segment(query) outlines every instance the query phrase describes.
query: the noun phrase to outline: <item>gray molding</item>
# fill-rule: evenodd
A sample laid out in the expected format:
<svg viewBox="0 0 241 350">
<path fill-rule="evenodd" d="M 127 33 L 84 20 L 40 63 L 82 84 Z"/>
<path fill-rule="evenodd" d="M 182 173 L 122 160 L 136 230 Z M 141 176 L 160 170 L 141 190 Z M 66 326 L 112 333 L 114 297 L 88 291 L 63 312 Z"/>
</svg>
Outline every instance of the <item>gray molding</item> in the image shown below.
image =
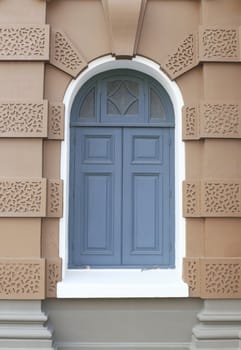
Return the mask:
<svg viewBox="0 0 241 350">
<path fill-rule="evenodd" d="M 45 323 L 48 318 L 41 310 L 41 301 L 6 301 L 0 300 L 0 349 L 8 349 L 13 350 L 17 349 L 36 350 L 53 350 L 52 343 L 52 334 L 50 330 L 46 328 Z"/>
<path fill-rule="evenodd" d="M 241 349 L 241 309 L 240 300 L 206 300 L 204 303 L 204 308 L 197 316 L 200 323 L 193 327 L 193 335 L 190 350 L 212 350 L 219 349 L 236 350 Z"/>
<path fill-rule="evenodd" d="M 151 349 L 166 350 L 188 350 L 190 343 L 159 343 L 161 342 L 156 343 L 132 342 L 128 343 L 124 342 L 106 343 L 76 342 L 60 342 L 56 344 L 58 350 L 79 350 L 83 349 L 85 350 L 89 349 L 94 350 L 101 350 L 105 349 L 112 350 L 147 350 Z"/>
</svg>

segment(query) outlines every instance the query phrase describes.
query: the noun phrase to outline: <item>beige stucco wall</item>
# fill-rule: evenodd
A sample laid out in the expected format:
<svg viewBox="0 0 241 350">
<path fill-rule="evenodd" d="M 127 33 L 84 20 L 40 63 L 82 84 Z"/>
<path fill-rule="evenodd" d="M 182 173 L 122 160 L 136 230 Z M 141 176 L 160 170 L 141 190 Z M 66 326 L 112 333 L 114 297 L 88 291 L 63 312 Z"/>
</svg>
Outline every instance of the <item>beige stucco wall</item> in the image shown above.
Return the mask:
<svg viewBox="0 0 241 350">
<path fill-rule="evenodd" d="M 158 63 L 170 78 L 176 82 L 182 93 L 184 101 L 183 124 L 183 137 L 185 141 L 185 157 L 186 179 L 183 192 L 184 212 L 186 223 L 187 258 L 184 262 L 184 277 L 190 288 L 191 296 L 231 298 L 241 296 L 240 279 L 241 274 L 240 255 L 241 197 L 240 135 L 240 33 L 240 4 L 238 0 L 201 0 L 150 0 L 146 1 L 76 0 L 53 0 L 48 2 L 33 0 L 10 0 L 0 2 L 0 18 L 3 29 L 2 40 L 5 45 L 0 51 L 0 84 L 2 125 L 0 141 L 0 176 L 2 191 L 8 192 L 9 202 L 4 195 L 0 203 L 0 222 L 2 241 L 1 253 L 3 264 L 14 270 L 16 265 L 28 259 L 31 266 L 35 263 L 41 276 L 40 286 L 46 285 L 46 296 L 35 291 L 28 294 L 11 294 L 14 287 L 14 279 L 9 291 L 0 291 L 2 298 L 41 298 L 55 296 L 57 281 L 61 279 L 61 262 L 58 256 L 59 232 L 59 221 L 62 209 L 62 184 L 60 180 L 60 153 L 63 136 L 63 97 L 71 81 L 96 58 L 110 54 L 130 59 L 137 54 Z M 220 292 L 216 286 L 211 292 L 208 288 L 209 278 L 206 271 L 215 271 L 218 281 L 226 265 L 230 270 L 230 276 L 238 271 L 237 288 L 233 286 L 232 276 L 227 283 L 227 288 Z M 41 121 L 40 131 L 26 125 L 29 114 L 31 123 L 38 117 Z M 20 127 L 18 117 L 21 113 L 24 126 Z M 30 203 L 27 197 L 27 191 L 33 191 Z M 28 35 L 23 40 L 21 30 L 27 31 Z M 228 130 L 228 118 L 233 118 Z M 26 40 L 33 40 L 31 47 Z M 195 284 L 195 280 L 207 282 Z M 39 40 L 38 48 L 33 45 Z M 43 266 L 46 261 L 46 272 Z"/>
<path fill-rule="evenodd" d="M 49 325 L 55 329 L 55 338 L 60 349 L 85 348 L 97 349 L 105 347 L 109 349 L 134 348 L 187 349 L 191 338 L 191 329 L 196 323 L 196 316 L 203 306 L 202 298 L 241 298 L 241 164 L 240 160 L 241 140 L 240 38 L 241 4 L 239 0 L 49 0 L 1 0 L 0 5 L 0 40 L 3 45 L 0 49 L 0 276 L 0 299 L 54 299 L 44 301 L 43 308 L 49 316 Z M 183 209 L 186 220 L 186 257 L 183 270 L 184 279 L 189 286 L 191 296 L 199 298 L 175 299 L 96 299 L 56 300 L 56 284 L 61 278 L 61 261 L 59 257 L 59 222 L 62 212 L 62 187 L 60 171 L 61 141 L 63 137 L 63 97 L 70 82 L 84 70 L 91 61 L 109 54 L 130 59 L 136 55 L 146 57 L 160 65 L 162 70 L 180 87 L 184 102 L 182 127 L 185 146 L 185 160 L 186 178 L 183 189 Z M 230 309 L 231 304 L 226 305 L 225 313 L 221 310 L 219 317 L 221 323 L 230 320 L 237 304 Z M 217 321 L 218 304 L 215 310 L 210 307 L 203 321 L 212 316 L 212 324 Z M 236 314 L 233 320 L 240 320 Z"/>
<path fill-rule="evenodd" d="M 146 5 L 144 13 L 133 10 L 133 24 L 134 17 L 139 15 L 142 22 L 141 31 L 136 30 L 136 41 L 132 52 L 150 59 L 160 64 L 166 72 L 172 76 L 172 65 L 168 67 L 165 62 L 174 52 L 179 52 L 175 58 L 178 64 L 185 66 L 182 62 L 181 51 L 185 52 L 185 46 L 180 46 L 187 36 L 193 33 L 199 33 L 198 46 L 200 50 L 202 40 L 201 25 L 205 28 L 219 28 L 228 35 L 229 31 L 240 24 L 239 16 L 240 6 L 238 1 L 203 1 L 156 1 L 148 0 Z M 116 15 L 117 4 L 108 3 L 109 11 L 103 11 L 100 1 L 84 1 L 80 2 L 72 1 L 61 1 L 57 3 L 52 1 L 47 8 L 47 22 L 56 27 L 61 23 L 61 28 L 66 32 L 87 62 L 109 53 L 119 53 L 119 47 L 123 40 L 122 33 L 118 32 L 118 26 L 121 21 L 121 14 Z M 198 64 L 199 53 L 193 51 L 197 58 L 197 63 L 193 62 L 190 67 L 184 68 L 185 72 L 177 73 L 175 80 L 182 92 L 185 106 L 198 106 L 202 103 L 208 103 L 222 109 L 223 104 L 234 105 L 239 103 L 240 93 L 240 70 L 235 58 L 225 57 L 225 53 L 215 54 L 215 43 L 210 42 L 210 51 L 214 50 L 214 57 L 209 58 Z M 209 214 L 201 212 L 193 216 L 186 213 L 185 207 L 189 199 L 188 195 L 184 190 L 184 213 L 186 220 L 187 256 L 194 259 L 186 260 L 187 266 L 193 262 L 199 266 L 198 279 L 202 263 L 198 258 L 222 258 L 224 263 L 233 264 L 225 258 L 240 258 L 240 213 L 234 215 L 223 207 L 223 203 L 217 203 L 212 202 L 207 204 L 219 207 L 219 213 L 211 208 Z M 186 181 L 217 181 L 218 191 L 222 191 L 222 184 L 227 182 L 228 186 L 240 178 L 240 167 L 239 163 L 240 145 L 239 138 L 228 137 L 225 133 L 213 134 L 217 130 L 211 130 L 211 134 L 199 139 L 185 140 L 186 160 Z M 70 81 L 64 73 L 57 72 L 55 68 L 47 67 L 46 74 L 46 99 L 50 96 L 62 98 L 66 87 Z M 208 297 L 232 297 L 239 295 L 232 292 L 219 294 L 217 289 Z M 131 26 L 126 36 L 126 50 L 129 50 L 133 30 Z M 192 284 L 193 272 L 187 267 L 185 271 L 186 281 Z M 231 195 L 228 189 L 224 196 L 227 203 Z M 225 38 L 221 37 L 220 42 L 225 47 Z M 200 295 L 200 290 L 196 290 L 193 295 Z M 205 196 L 199 188 L 199 197 Z M 214 266 L 218 261 L 212 260 L 209 265 L 213 262 Z M 205 54 L 200 51 L 200 58 Z M 223 118 L 221 111 L 218 118 Z M 222 271 L 222 260 L 219 265 Z M 93 22 L 88 21 L 90 15 Z M 183 127 L 185 134 L 185 123 Z"/>
</svg>

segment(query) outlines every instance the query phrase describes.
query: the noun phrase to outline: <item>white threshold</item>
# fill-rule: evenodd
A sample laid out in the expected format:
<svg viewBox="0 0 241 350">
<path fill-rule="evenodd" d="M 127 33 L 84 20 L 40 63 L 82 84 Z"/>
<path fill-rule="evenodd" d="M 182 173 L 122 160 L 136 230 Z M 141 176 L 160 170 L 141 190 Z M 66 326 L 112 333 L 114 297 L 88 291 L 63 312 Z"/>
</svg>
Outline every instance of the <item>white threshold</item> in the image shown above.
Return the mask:
<svg viewBox="0 0 241 350">
<path fill-rule="evenodd" d="M 66 270 L 63 282 L 58 282 L 58 297 L 61 298 L 139 298 L 188 297 L 188 290 L 187 286 L 177 275 L 176 271 L 156 269 L 150 270 L 116 270 L 112 269 L 108 270 L 96 270 Z"/>
</svg>

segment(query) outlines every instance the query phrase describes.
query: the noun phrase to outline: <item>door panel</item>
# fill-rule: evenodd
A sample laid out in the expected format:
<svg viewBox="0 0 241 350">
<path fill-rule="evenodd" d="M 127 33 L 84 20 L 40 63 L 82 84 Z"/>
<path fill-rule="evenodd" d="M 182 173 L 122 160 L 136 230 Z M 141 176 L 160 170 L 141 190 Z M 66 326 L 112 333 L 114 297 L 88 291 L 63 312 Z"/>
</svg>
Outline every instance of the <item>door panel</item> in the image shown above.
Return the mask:
<svg viewBox="0 0 241 350">
<path fill-rule="evenodd" d="M 118 265 L 121 263 L 121 254 L 120 250 L 121 242 L 121 165 L 122 161 L 121 156 L 121 129 L 113 128 L 76 128 L 74 163 L 75 165 L 75 177 L 73 180 L 75 190 L 74 197 L 74 205 L 72 209 L 74 211 L 73 230 L 75 236 L 73 240 L 74 243 L 73 248 L 74 264 L 81 265 L 97 265 L 101 266 Z"/>
<path fill-rule="evenodd" d="M 123 264 L 137 266 L 160 265 L 164 266 L 169 263 L 170 233 L 170 153 L 170 140 L 169 129 L 165 128 L 152 129 L 148 128 L 128 128 L 124 129 L 123 148 L 123 254 Z"/>
<path fill-rule="evenodd" d="M 70 208 L 71 213 L 70 220 L 72 240 L 70 246 L 72 260 L 69 267 L 79 267 L 87 265 L 94 267 L 126 267 L 130 268 L 159 266 L 168 267 L 174 255 L 170 250 L 171 243 L 174 238 L 174 211 L 172 207 L 174 200 L 170 198 L 174 171 L 173 129 L 167 128 L 141 128 L 83 127 L 72 129 L 74 134 L 72 148 L 73 154 L 71 162 L 74 166 L 70 197 L 74 196 L 73 204 Z"/>
<path fill-rule="evenodd" d="M 83 207 L 82 209 L 84 213 L 82 218 L 83 222 L 83 231 L 80 250 L 81 254 L 108 254 L 112 253 L 112 233 L 111 235 L 113 213 L 112 215 L 112 205 L 105 205 L 112 202 L 113 195 L 112 190 L 113 186 L 112 182 L 113 178 L 110 174 L 91 174 L 85 173 L 83 180 Z M 101 201 L 104 205 L 99 204 L 101 199 Z"/>
<path fill-rule="evenodd" d="M 149 252 L 155 252 L 159 253 L 160 242 L 160 238 L 158 234 L 159 218 L 160 203 L 158 194 L 160 185 L 160 178 L 158 174 L 133 174 L 132 181 L 132 192 L 133 218 L 132 232 L 133 236 L 132 241 L 132 254 L 139 254 L 141 253 L 146 254 Z"/>
</svg>

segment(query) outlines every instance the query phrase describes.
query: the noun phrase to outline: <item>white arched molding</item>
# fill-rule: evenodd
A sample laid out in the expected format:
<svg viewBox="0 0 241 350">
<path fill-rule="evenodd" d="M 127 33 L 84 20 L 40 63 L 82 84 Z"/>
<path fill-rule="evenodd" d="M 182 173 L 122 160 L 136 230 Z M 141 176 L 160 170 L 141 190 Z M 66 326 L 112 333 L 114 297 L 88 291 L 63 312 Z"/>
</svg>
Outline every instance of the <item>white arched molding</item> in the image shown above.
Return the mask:
<svg viewBox="0 0 241 350">
<path fill-rule="evenodd" d="M 151 61 L 140 57 L 133 58 L 132 60 L 120 59 L 116 59 L 111 56 L 106 56 L 90 63 L 87 69 L 80 74 L 76 79 L 71 82 L 67 90 L 64 98 L 65 110 L 65 139 L 62 143 L 61 154 L 61 176 L 64 181 L 64 210 L 63 217 L 60 222 L 60 254 L 63 262 L 62 281 L 57 284 L 57 298 L 118 298 L 173 297 L 184 297 L 188 296 L 188 288 L 182 279 L 182 260 L 185 255 L 185 222 L 182 216 L 182 182 L 185 176 L 184 163 L 184 147 L 182 140 L 181 122 L 182 120 L 181 111 L 183 104 L 182 96 L 176 83 L 172 81 L 161 71 L 159 66 Z M 166 90 L 170 97 L 174 107 L 176 123 L 175 130 L 175 232 L 175 269 L 149 269 L 145 270 L 137 269 L 84 269 L 80 270 L 72 269 L 68 269 L 68 224 L 69 172 L 69 128 L 70 116 L 72 104 L 77 93 L 84 83 L 97 74 L 109 70 L 118 68 L 131 69 L 143 72 L 157 80 Z"/>
</svg>

